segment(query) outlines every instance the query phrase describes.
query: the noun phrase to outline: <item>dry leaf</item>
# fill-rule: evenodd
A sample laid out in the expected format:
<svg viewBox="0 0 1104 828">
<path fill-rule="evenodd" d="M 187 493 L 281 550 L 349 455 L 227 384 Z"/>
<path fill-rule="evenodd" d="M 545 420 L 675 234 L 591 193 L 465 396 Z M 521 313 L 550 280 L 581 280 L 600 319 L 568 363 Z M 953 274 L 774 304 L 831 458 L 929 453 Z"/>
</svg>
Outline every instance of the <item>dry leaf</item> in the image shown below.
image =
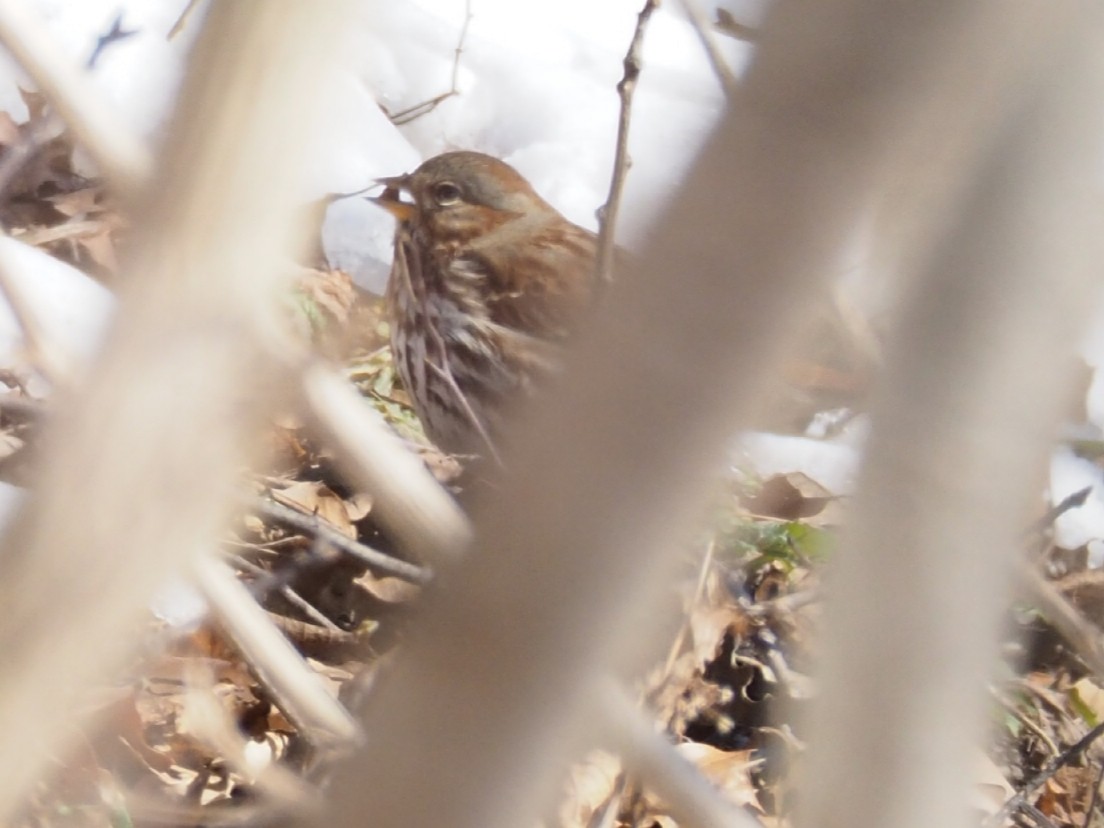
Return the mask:
<svg viewBox="0 0 1104 828">
<path fill-rule="evenodd" d="M 604 808 L 614 793 L 622 770 L 619 758 L 603 751 L 597 750 L 591 752 L 583 762 L 572 767 L 567 785 L 567 794 L 560 808 L 560 824 L 565 828 L 587 828 L 596 813 Z"/>
<path fill-rule="evenodd" d="M 378 599 L 387 603 L 405 603 L 416 599 L 420 594 L 421 588 L 416 585 L 395 577 L 386 576 L 377 578 L 371 572 L 367 572 L 353 582 Z"/>
<path fill-rule="evenodd" d="M 356 540 L 356 530 L 352 523 L 345 501 L 340 498 L 325 484 L 317 481 L 301 481 L 290 484 L 287 488 L 280 490 L 273 490 L 272 495 L 275 501 L 326 521 L 339 532 L 352 539 Z"/>
<path fill-rule="evenodd" d="M 733 803 L 740 806 L 750 806 L 759 813 L 763 813 L 751 775 L 752 771 L 763 763 L 763 759 L 752 759 L 752 750 L 736 751 L 723 751 L 702 743 L 689 742 L 677 745 L 678 752 L 700 769 L 725 795 Z"/>
<path fill-rule="evenodd" d="M 17 125 L 11 115 L 5 111 L 0 111 L 0 146 L 6 147 L 10 147 L 19 141 L 21 136 L 19 125 Z"/>
<path fill-rule="evenodd" d="M 752 498 L 741 498 L 742 505 L 755 516 L 774 518 L 791 521 L 818 515 L 834 498 L 833 494 L 803 473 L 793 473 L 776 475 L 765 481 L 760 489 Z"/>
</svg>

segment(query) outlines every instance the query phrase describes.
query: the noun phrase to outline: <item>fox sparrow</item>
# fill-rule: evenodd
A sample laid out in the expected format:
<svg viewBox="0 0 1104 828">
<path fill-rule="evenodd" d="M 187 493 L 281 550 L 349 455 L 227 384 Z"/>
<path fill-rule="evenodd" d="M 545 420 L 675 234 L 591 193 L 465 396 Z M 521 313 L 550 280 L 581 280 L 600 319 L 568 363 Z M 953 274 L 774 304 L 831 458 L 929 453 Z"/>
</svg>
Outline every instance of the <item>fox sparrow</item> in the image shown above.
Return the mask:
<svg viewBox="0 0 1104 828">
<path fill-rule="evenodd" d="M 579 310 L 591 301 L 596 235 L 571 223 L 540 197 L 520 174 L 506 163 L 481 153 L 462 151 L 432 157 L 411 174 L 379 180 L 386 188 L 375 201 L 397 217 L 394 258 L 387 294 L 392 349 L 397 368 L 429 437 L 443 450 L 497 457 L 496 444 L 505 413 L 516 399 L 529 395 L 556 366 L 558 354 Z"/>
</svg>

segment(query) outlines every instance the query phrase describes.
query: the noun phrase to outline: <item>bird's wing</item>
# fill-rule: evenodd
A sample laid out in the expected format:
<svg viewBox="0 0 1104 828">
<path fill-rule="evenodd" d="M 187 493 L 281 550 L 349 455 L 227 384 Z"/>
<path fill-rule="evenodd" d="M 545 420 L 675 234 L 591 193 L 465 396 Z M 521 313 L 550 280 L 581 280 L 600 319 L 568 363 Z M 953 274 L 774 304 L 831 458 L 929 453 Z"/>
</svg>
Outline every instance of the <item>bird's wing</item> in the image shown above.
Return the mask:
<svg viewBox="0 0 1104 828">
<path fill-rule="evenodd" d="M 498 326 L 544 340 L 559 341 L 570 335 L 580 314 L 592 302 L 596 237 L 592 233 L 560 219 L 554 222 L 546 222 L 534 232 L 532 228 L 518 227 L 518 243 L 498 243 L 473 251 L 485 276 L 484 295 L 489 321 Z"/>
</svg>

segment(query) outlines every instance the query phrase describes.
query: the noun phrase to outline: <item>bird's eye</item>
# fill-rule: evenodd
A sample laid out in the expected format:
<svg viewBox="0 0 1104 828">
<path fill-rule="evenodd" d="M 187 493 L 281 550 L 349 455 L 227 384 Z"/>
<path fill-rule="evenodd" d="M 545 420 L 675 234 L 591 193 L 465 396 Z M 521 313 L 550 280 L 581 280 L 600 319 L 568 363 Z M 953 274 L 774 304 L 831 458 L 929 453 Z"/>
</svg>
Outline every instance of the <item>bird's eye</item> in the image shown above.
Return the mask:
<svg viewBox="0 0 1104 828">
<path fill-rule="evenodd" d="M 453 183 L 448 181 L 444 181 L 433 186 L 433 196 L 438 205 L 445 206 L 454 204 L 460 200 L 461 193 L 459 187 Z"/>
</svg>

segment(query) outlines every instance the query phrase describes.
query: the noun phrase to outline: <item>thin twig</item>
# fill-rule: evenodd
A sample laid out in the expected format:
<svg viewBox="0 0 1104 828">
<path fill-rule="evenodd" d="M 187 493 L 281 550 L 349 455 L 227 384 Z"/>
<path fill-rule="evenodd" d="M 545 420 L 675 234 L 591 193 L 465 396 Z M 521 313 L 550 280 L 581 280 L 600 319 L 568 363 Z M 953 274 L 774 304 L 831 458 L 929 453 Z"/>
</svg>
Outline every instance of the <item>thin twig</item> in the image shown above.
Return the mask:
<svg viewBox="0 0 1104 828">
<path fill-rule="evenodd" d="M 427 583 L 431 576 L 429 570 L 401 560 L 369 547 L 342 534 L 315 515 L 307 515 L 278 503 L 263 499 L 257 499 L 252 504 L 252 508 L 272 519 L 285 523 L 322 539 L 339 550 L 373 567 L 414 583 L 421 584 Z"/>
<path fill-rule="evenodd" d="M 45 418 L 48 411 L 47 405 L 39 400 L 24 396 L 17 396 L 11 393 L 0 393 L 0 413 L 27 422 L 38 422 Z"/>
<path fill-rule="evenodd" d="M 1018 568 L 1019 588 L 1025 598 L 1037 608 L 1077 655 L 1096 676 L 1104 676 L 1104 648 L 1100 643 L 1100 630 L 1092 624 L 1071 604 L 1054 583 L 1048 581 L 1032 566 L 1025 562 Z"/>
<path fill-rule="evenodd" d="M 714 560 L 716 545 L 715 539 L 710 539 L 700 567 L 694 594 L 685 613 L 679 632 L 669 650 L 662 674 L 664 679 L 670 676 L 676 661 L 681 654 L 690 632 L 690 618 L 704 595 L 708 575 Z"/>
<path fill-rule="evenodd" d="M 652 14 L 659 4 L 659 0 L 645 0 L 644 6 L 638 15 L 634 34 L 623 62 L 624 74 L 616 89 L 621 100 L 615 156 L 608 199 L 598 214 L 599 225 L 596 276 L 599 282 L 609 282 L 612 278 L 615 232 L 625 179 L 631 163 L 628 153 L 628 140 L 632 100 L 641 70 L 641 55 L 644 32 Z"/>
<path fill-rule="evenodd" d="M 728 11 L 719 7 L 716 11 L 716 27 L 718 31 L 745 42 L 754 43 L 759 39 L 759 32 L 754 27 L 741 23 Z"/>
<path fill-rule="evenodd" d="M 4 193 L 26 166 L 41 153 L 47 143 L 65 128 L 60 116 L 47 109 L 39 118 L 32 120 L 25 131 L 22 131 L 17 142 L 8 148 L 0 165 L 0 193 Z M 109 31 L 99 37 L 85 62 L 85 70 L 92 70 L 109 46 L 137 34 L 137 30 L 126 30 L 122 28 L 122 13 L 120 12 Z"/>
<path fill-rule="evenodd" d="M 1092 491 L 1093 486 L 1089 485 L 1065 497 L 1057 504 L 1051 508 L 1025 531 L 1025 535 L 1030 536 L 1048 529 L 1063 515 L 1067 512 L 1084 505 Z"/>
<path fill-rule="evenodd" d="M 472 17 L 471 0 L 466 0 L 465 7 L 465 17 L 454 53 L 450 87 L 448 91 L 394 114 L 388 113 L 388 117 L 394 125 L 399 126 L 404 125 L 432 111 L 444 101 L 459 94 L 458 79 L 460 61 Z"/>
<path fill-rule="evenodd" d="M 200 4 L 203 0 L 190 0 L 170 29 L 165 40 L 172 40 L 184 29 L 191 14 Z"/>
<path fill-rule="evenodd" d="M 1015 702 L 996 687 L 990 686 L 990 693 L 993 697 L 1008 713 L 1014 717 L 1028 730 L 1036 736 L 1052 756 L 1056 755 L 1061 751 L 1047 732 L 1031 719 L 1026 713 L 1019 709 Z"/>
<path fill-rule="evenodd" d="M 111 45 L 127 39 L 139 33 L 139 29 L 123 29 L 123 14 L 121 10 L 113 21 L 110 29 L 98 38 L 85 64 L 87 69 L 92 70 L 105 52 Z"/>
<path fill-rule="evenodd" d="M 716 40 L 713 35 L 711 27 L 695 0 L 681 0 L 684 9 L 701 42 L 707 57 L 720 83 L 726 99 L 731 100 L 735 95 L 738 84 L 738 78 L 729 66 Z"/>
<path fill-rule="evenodd" d="M 1027 804 L 1027 799 L 1051 778 L 1059 770 L 1077 758 L 1088 749 L 1094 741 L 1104 733 L 1104 724 L 1099 724 L 1074 744 L 1048 762 L 1040 772 L 1030 780 L 1014 795 L 1008 799 L 1000 809 L 983 823 L 983 828 L 998 828 L 1011 813 Z"/>
<path fill-rule="evenodd" d="M 1092 822 L 1092 816 L 1098 804 L 1101 784 L 1104 783 L 1104 763 L 1101 763 L 1100 769 L 1095 780 L 1089 805 L 1086 810 L 1084 828 L 1089 828 Z"/>
<path fill-rule="evenodd" d="M 1058 828 L 1057 824 L 1048 817 L 1039 809 L 1029 803 L 1023 803 L 1020 807 L 1021 812 L 1027 816 L 1040 828 Z"/>
<path fill-rule="evenodd" d="M 277 591 L 290 603 L 306 615 L 316 625 L 335 632 L 342 632 L 341 628 L 286 583 L 282 583 L 280 577 L 251 562 L 240 556 L 236 555 L 231 557 L 234 565 L 251 573 L 259 579 L 252 584 L 251 590 L 257 598 L 261 598 L 270 591 Z"/>
</svg>

